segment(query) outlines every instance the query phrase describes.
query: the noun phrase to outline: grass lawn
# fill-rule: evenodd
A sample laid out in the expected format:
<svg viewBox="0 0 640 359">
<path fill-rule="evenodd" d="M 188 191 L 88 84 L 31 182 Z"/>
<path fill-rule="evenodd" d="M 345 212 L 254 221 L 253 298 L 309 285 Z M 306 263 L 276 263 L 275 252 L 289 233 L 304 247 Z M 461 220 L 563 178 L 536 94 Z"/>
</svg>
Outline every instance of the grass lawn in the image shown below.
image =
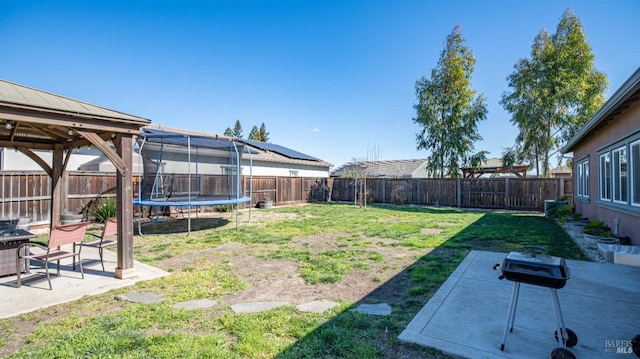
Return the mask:
<svg viewBox="0 0 640 359">
<path fill-rule="evenodd" d="M 525 244 L 546 246 L 548 254 L 573 259 L 586 259 L 576 245 L 554 221 L 537 214 L 495 213 L 406 206 L 372 206 L 360 208 L 345 204 L 316 204 L 304 206 L 253 211 L 251 224 L 242 224 L 237 230 L 230 217 L 197 219 L 193 225 L 202 229 L 188 235 L 176 233 L 176 226 L 184 229 L 184 221 L 171 221 L 144 229 L 155 234 L 135 237 L 135 258 L 171 272 L 170 276 L 12 318 L 0 319 L 0 356 L 11 358 L 396 358 L 448 358 L 436 350 L 398 342 L 397 336 L 472 249 L 504 252 L 524 250 Z M 290 305 L 255 314 L 235 314 L 229 306 L 234 303 L 266 300 L 289 301 Z M 149 291 L 165 296 L 166 300 L 158 304 L 138 304 L 115 300 L 117 294 Z M 349 311 L 355 304 L 388 302 L 394 311 L 388 316 L 371 316 Z M 299 312 L 296 304 L 321 299 L 339 302 L 338 306 L 322 314 Z M 203 298 L 214 299 L 219 304 L 207 309 L 173 309 L 174 303 Z M 241 212 L 242 221 L 246 222 L 248 212 Z"/>
</svg>

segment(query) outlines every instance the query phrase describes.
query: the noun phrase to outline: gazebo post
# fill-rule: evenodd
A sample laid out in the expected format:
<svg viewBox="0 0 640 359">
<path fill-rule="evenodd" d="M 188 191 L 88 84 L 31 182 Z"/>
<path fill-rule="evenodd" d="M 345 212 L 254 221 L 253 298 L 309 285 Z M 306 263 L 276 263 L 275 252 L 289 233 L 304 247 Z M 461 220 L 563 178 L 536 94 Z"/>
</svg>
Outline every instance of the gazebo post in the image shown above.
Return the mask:
<svg viewBox="0 0 640 359">
<path fill-rule="evenodd" d="M 62 176 L 64 169 L 63 163 L 64 153 L 64 149 L 62 145 L 56 143 L 52 152 L 52 162 L 51 185 L 51 196 L 50 211 L 51 215 L 50 224 L 50 229 L 61 223 L 62 203 L 63 199 L 62 188 L 63 185 Z"/>
<path fill-rule="evenodd" d="M 133 260 L 133 197 L 132 152 L 132 146 L 133 142 L 131 134 L 118 134 L 114 140 L 117 152 L 119 156 L 123 161 L 125 165 L 123 174 L 117 170 L 117 218 L 117 265 L 115 271 L 115 278 L 124 279 L 135 276 L 135 270 Z"/>
</svg>

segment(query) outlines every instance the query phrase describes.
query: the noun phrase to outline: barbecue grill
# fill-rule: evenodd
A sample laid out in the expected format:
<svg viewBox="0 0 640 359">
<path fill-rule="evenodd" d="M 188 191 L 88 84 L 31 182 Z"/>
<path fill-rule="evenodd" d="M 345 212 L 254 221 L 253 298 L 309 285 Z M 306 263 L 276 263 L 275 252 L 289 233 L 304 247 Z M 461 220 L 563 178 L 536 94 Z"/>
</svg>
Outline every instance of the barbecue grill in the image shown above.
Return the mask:
<svg viewBox="0 0 640 359">
<path fill-rule="evenodd" d="M 509 309 L 508 316 L 500 349 L 504 351 L 506 339 L 509 332 L 513 331 L 516 310 L 519 294 L 520 284 L 524 283 L 549 288 L 558 328 L 554 334 L 557 341 L 562 344 L 562 348 L 555 349 L 552 353 L 552 357 L 576 357 L 567 348 L 577 345 L 577 337 L 574 332 L 566 328 L 556 290 L 563 288 L 569 278 L 569 269 L 566 262 L 563 258 L 555 257 L 537 253 L 511 252 L 505 258 L 501 266 L 497 264 L 494 269 L 501 268 L 502 274 L 499 279 L 506 279 L 514 282 Z"/>
</svg>

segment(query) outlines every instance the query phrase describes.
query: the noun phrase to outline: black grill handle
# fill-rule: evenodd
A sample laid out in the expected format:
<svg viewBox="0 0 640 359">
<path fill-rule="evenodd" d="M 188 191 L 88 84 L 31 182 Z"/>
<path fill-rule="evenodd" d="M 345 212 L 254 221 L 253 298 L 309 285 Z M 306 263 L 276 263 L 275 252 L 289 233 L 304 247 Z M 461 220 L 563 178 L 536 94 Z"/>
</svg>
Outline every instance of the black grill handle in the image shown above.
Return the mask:
<svg viewBox="0 0 640 359">
<path fill-rule="evenodd" d="M 524 248 L 534 253 L 537 251 L 538 253 L 542 254 L 546 252 L 546 248 L 542 246 L 534 245 L 525 245 Z"/>
<path fill-rule="evenodd" d="M 499 270 L 501 266 L 500 263 L 496 263 L 493 267 L 493 270 Z M 504 279 L 504 275 L 500 275 L 498 278 L 499 280 L 503 280 Z"/>
</svg>

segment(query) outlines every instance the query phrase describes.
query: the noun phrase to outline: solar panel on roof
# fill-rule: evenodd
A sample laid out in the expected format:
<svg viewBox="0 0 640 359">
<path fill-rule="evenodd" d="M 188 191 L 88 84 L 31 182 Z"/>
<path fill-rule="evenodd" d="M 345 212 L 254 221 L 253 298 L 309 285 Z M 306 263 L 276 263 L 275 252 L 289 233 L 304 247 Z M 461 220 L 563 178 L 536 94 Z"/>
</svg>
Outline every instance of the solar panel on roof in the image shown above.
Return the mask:
<svg viewBox="0 0 640 359">
<path fill-rule="evenodd" d="M 211 137 L 197 136 L 161 130 L 157 129 L 145 128 L 139 135 L 139 137 L 146 138 L 146 141 L 158 143 L 170 144 L 184 146 L 186 147 L 190 142 L 191 147 L 196 147 L 218 149 L 232 148 L 231 141 L 223 139 L 219 139 Z"/>
<path fill-rule="evenodd" d="M 239 139 L 239 141 L 260 149 L 262 150 L 274 152 L 290 158 L 295 159 L 315 161 L 320 161 L 319 159 L 305 154 L 282 146 L 270 143 L 263 142 L 243 139 Z"/>
</svg>

